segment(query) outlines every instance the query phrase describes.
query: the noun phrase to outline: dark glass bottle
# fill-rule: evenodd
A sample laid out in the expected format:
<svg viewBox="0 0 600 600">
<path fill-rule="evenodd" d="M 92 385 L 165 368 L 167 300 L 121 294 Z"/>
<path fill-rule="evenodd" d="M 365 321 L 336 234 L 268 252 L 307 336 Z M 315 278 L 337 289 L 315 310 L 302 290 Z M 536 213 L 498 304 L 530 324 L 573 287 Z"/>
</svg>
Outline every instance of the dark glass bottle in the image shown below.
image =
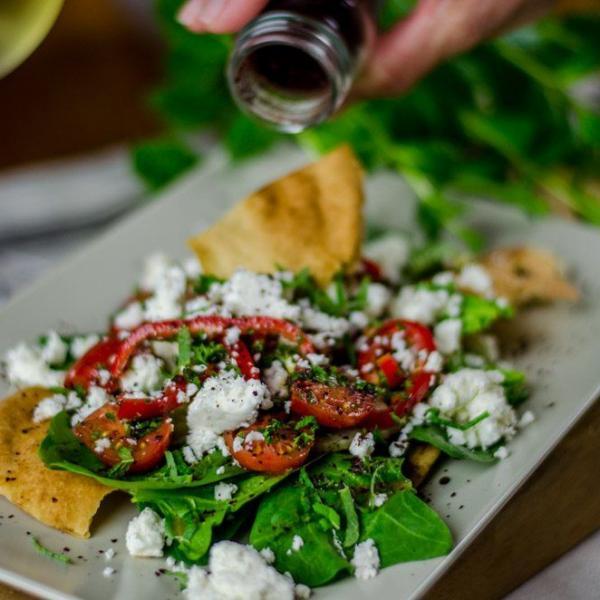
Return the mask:
<svg viewBox="0 0 600 600">
<path fill-rule="evenodd" d="M 374 37 L 374 1 L 364 0 L 272 0 L 264 11 L 239 34 L 228 66 L 228 80 L 232 95 L 241 109 L 282 131 L 296 133 L 325 120 L 342 105 L 368 51 Z"/>
</svg>

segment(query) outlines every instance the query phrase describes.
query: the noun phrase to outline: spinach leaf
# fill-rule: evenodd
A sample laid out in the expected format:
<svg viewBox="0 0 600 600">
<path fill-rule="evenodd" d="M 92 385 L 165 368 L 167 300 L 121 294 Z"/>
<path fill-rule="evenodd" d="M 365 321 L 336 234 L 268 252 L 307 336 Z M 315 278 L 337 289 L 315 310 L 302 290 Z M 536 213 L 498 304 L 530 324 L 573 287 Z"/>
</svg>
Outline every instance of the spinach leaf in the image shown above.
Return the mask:
<svg viewBox="0 0 600 600">
<path fill-rule="evenodd" d="M 402 562 L 427 559 L 447 554 L 452 549 L 453 543 L 450 530 L 436 512 L 416 496 L 412 490 L 404 490 L 396 493 L 387 500 L 384 505 L 373 511 L 361 513 L 361 540 L 373 539 L 378 549 L 382 567 Z"/>
<path fill-rule="evenodd" d="M 416 440 L 428 443 L 436 447 L 449 456 L 455 459 L 464 459 L 487 463 L 495 462 L 498 460 L 493 456 L 497 446 L 494 446 L 484 450 L 479 448 L 471 449 L 466 447 L 453 444 L 449 441 L 444 431 L 441 427 L 432 424 L 430 425 L 418 426 L 413 429 L 410 434 L 410 438 Z"/>
<path fill-rule="evenodd" d="M 39 451 L 40 458 L 50 468 L 63 470 L 90 477 L 107 486 L 132 492 L 144 489 L 166 490 L 176 488 L 195 487 L 210 484 L 239 475 L 244 470 L 233 465 L 230 460 L 219 452 L 208 454 L 191 467 L 182 459 L 181 450 L 174 450 L 171 454 L 172 464 L 168 463 L 158 469 L 147 474 L 131 477 L 115 478 L 116 471 L 105 473 L 106 468 L 96 455 L 77 439 L 70 426 L 68 414 L 63 411 L 51 420 L 47 434 L 40 446 Z"/>
<path fill-rule="evenodd" d="M 311 510 L 311 494 L 302 485 L 285 485 L 263 499 L 259 507 L 250 534 L 250 542 L 256 549 L 270 548 L 275 554 L 275 567 L 282 572 L 290 572 L 295 581 L 311 586 L 322 585 L 334 579 L 339 575 L 350 570 L 350 565 L 335 546 L 332 529 L 322 525 Z M 299 535 L 305 542 L 298 551 L 290 551 L 294 535 Z"/>
<path fill-rule="evenodd" d="M 346 485 L 340 492 L 340 498 L 342 506 L 344 510 L 346 522 L 345 536 L 343 542 L 343 546 L 346 547 L 353 546 L 358 541 L 360 533 L 358 517 L 357 515 L 353 497 L 349 488 Z"/>
<path fill-rule="evenodd" d="M 517 406 L 523 403 L 529 397 L 529 391 L 526 382 L 525 374 L 523 372 L 513 369 L 500 369 L 505 378 L 502 382 L 508 402 L 513 406 Z"/>
<path fill-rule="evenodd" d="M 463 334 L 466 335 L 474 334 L 489 328 L 494 322 L 502 318 L 510 318 L 514 316 L 514 312 L 512 308 L 508 306 L 501 306 L 496 301 L 469 294 L 465 294 L 461 306 L 461 318 L 463 325 Z"/>
</svg>

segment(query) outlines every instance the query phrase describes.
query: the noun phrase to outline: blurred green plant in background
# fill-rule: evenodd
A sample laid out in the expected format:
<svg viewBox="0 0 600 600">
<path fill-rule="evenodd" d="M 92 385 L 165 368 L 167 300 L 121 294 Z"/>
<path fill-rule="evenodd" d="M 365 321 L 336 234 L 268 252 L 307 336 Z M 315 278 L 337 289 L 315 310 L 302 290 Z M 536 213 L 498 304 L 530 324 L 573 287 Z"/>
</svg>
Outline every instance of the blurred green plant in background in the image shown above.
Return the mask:
<svg viewBox="0 0 600 600">
<path fill-rule="evenodd" d="M 373 100 L 357 104 L 330 122 L 292 138 L 303 146 L 322 153 L 344 142 L 350 142 L 368 169 L 387 168 L 401 173 L 419 199 L 419 218 L 425 230 L 432 239 L 447 231 L 476 250 L 481 241 L 476 233 L 460 224 L 466 197 L 483 197 L 515 205 L 532 215 L 542 215 L 558 205 L 592 223 L 600 226 L 600 200 L 585 187 L 600 174 L 600 109 L 573 92 L 579 82 L 600 73 L 600 14 L 563 18 L 552 17 L 488 43 L 441 65 L 407 94 L 396 98 Z M 229 36 L 192 35 L 176 22 L 175 15 L 183 0 L 157 0 L 156 11 L 166 43 L 165 82 L 151 97 L 151 103 L 165 121 L 166 137 L 133 148 L 133 165 L 152 191 L 161 188 L 196 163 L 199 157 L 185 142 L 190 133 L 208 129 L 216 132 L 234 160 L 257 155 L 285 137 L 256 123 L 237 111 L 227 88 L 224 72 L 232 41 Z M 415 0 L 387 0 L 380 23 L 385 28 L 410 9 Z"/>
</svg>

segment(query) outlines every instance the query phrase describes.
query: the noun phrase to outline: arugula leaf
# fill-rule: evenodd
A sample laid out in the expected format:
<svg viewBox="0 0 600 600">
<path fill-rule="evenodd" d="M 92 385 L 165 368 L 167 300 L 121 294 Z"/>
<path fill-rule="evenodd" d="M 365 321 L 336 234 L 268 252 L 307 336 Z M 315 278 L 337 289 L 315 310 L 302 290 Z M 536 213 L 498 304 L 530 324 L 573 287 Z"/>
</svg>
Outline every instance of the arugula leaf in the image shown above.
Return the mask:
<svg viewBox="0 0 600 600">
<path fill-rule="evenodd" d="M 358 541 L 360 533 L 359 522 L 350 488 L 346 486 L 340 490 L 340 499 L 345 515 L 346 522 L 345 531 L 345 536 L 343 542 L 343 546 L 346 547 L 353 546 Z"/>
<path fill-rule="evenodd" d="M 394 494 L 378 509 L 361 514 L 361 540 L 373 539 L 378 549 L 382 567 L 402 562 L 427 559 L 447 554 L 453 547 L 452 536 L 449 529 L 437 513 L 424 502 L 411 490 L 403 490 Z"/>
<path fill-rule="evenodd" d="M 472 449 L 462 446 L 453 444 L 449 441 L 443 429 L 436 425 L 432 425 L 419 426 L 415 427 L 409 435 L 410 438 L 433 445 L 452 458 L 472 460 L 478 462 L 489 463 L 498 462 L 494 456 L 495 446 L 484 450 L 478 448 Z"/>
</svg>

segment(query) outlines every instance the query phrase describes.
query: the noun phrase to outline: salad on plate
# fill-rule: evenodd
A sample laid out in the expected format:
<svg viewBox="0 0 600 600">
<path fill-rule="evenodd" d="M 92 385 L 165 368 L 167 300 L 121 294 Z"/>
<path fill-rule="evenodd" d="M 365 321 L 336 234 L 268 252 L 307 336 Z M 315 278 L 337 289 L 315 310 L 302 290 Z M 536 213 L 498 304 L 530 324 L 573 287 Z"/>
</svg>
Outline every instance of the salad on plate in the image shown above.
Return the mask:
<svg viewBox="0 0 600 600">
<path fill-rule="evenodd" d="M 396 232 L 379 232 L 363 244 L 361 169 L 351 152 L 343 147 L 312 165 L 266 187 L 239 204 L 218 223 L 189 242 L 197 256 L 178 263 L 158 253 L 147 258 L 137 287 L 111 317 L 105 331 L 74 335 L 50 331 L 34 343 L 22 343 L 9 350 L 4 359 L 6 378 L 21 391 L 0 403 L 0 493 L 44 523 L 75 535 L 86 536 L 102 498 L 115 489 L 127 492 L 139 511 L 126 530 L 126 545 L 131 556 L 166 558 L 165 569 L 180 579 L 187 598 L 289 598 L 310 596 L 310 589 L 350 575 L 367 580 L 389 565 L 441 556 L 452 550 L 452 533 L 440 516 L 418 496 L 418 488 L 441 457 L 492 464 L 510 456 L 510 440 L 535 418 L 523 405 L 527 397 L 526 377 L 501 358 L 493 328 L 526 302 L 577 298 L 551 254 L 528 248 L 499 249 L 479 258 L 427 244 L 413 244 Z M 116 573 L 109 565 L 104 574 L 110 578 Z"/>
</svg>

